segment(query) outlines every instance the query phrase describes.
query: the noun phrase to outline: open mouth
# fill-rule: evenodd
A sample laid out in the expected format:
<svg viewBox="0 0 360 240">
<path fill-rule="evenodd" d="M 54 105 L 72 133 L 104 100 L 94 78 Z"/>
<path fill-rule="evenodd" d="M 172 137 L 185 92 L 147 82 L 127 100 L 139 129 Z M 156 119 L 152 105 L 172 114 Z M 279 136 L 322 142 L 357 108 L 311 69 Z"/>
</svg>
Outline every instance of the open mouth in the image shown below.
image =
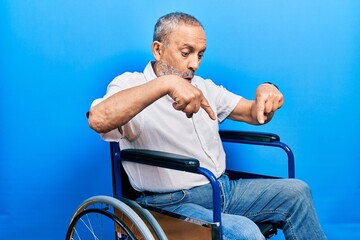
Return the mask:
<svg viewBox="0 0 360 240">
<path fill-rule="evenodd" d="M 182 73 L 181 76 L 183 78 L 189 81 L 191 81 L 194 76 L 194 71 L 189 70 L 187 71 Z"/>
<path fill-rule="evenodd" d="M 182 77 L 187 80 L 190 81 L 191 81 L 194 76 L 194 74 L 189 72 L 188 72 L 184 74 L 183 73 Z"/>
</svg>

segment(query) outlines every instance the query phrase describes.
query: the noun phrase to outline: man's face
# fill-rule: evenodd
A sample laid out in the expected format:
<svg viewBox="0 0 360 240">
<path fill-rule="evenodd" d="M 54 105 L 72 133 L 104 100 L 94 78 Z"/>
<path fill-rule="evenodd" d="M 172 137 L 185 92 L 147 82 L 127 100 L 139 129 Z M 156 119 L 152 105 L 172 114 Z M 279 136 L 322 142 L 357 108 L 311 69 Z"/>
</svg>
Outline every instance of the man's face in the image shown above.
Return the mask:
<svg viewBox="0 0 360 240">
<path fill-rule="evenodd" d="M 161 53 L 156 58 L 157 62 L 156 63 L 155 71 L 158 76 L 173 74 L 177 75 L 190 81 L 193 77 L 201 62 L 203 56 L 206 49 L 206 39 L 204 31 L 201 26 L 196 26 L 181 24 L 168 36 L 167 45 L 161 44 Z"/>
</svg>

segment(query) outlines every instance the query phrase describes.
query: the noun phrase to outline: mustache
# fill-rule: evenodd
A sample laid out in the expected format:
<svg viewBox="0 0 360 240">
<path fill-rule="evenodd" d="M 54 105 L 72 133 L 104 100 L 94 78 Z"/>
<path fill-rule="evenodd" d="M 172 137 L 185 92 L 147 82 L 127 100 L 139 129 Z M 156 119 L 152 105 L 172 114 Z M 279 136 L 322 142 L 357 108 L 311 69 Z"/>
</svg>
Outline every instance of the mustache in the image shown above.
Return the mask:
<svg viewBox="0 0 360 240">
<path fill-rule="evenodd" d="M 180 75 L 180 77 L 188 79 L 191 78 L 191 80 L 194 76 L 195 72 L 193 70 L 189 70 L 185 72 Z"/>
<path fill-rule="evenodd" d="M 195 71 L 191 69 L 186 70 L 188 71 L 183 72 L 179 70 L 171 65 L 163 61 L 159 61 L 157 64 L 157 69 L 161 76 L 162 75 L 176 75 L 182 78 L 187 79 L 191 79 L 194 77 L 195 73 Z"/>
</svg>

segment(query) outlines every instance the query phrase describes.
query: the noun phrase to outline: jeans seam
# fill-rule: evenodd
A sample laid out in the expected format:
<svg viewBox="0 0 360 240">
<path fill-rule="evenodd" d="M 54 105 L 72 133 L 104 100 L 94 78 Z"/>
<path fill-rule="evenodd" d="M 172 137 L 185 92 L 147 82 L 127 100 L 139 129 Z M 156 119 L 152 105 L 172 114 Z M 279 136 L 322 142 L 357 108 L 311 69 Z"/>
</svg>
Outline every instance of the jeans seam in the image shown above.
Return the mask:
<svg viewBox="0 0 360 240">
<path fill-rule="evenodd" d="M 225 209 L 226 202 L 226 198 L 225 191 L 223 185 L 221 181 L 219 181 L 219 185 L 221 193 L 221 201 L 222 199 L 221 209 Z"/>
<path fill-rule="evenodd" d="M 145 204 L 151 206 L 157 207 L 161 207 L 175 205 L 180 203 L 186 198 L 187 194 L 188 193 L 184 190 L 182 190 L 180 191 L 184 194 L 183 195 L 179 200 L 173 202 L 161 203 L 163 204 L 159 203 L 159 204 L 154 203 L 156 204 L 148 203 L 145 198 Z M 170 194 L 170 195 L 172 199 L 172 195 L 177 192 L 172 192 L 174 193 L 167 193 L 165 194 Z M 153 198 L 156 198 L 157 195 L 154 195 Z M 158 194 L 160 196 L 164 194 Z"/>
<path fill-rule="evenodd" d="M 267 211 L 263 211 L 255 212 L 248 214 L 244 215 L 247 217 L 258 216 L 263 214 L 274 213 L 279 213 L 285 216 L 286 217 L 287 217 L 290 215 L 286 212 L 285 212 L 278 210 L 269 210 Z"/>
</svg>

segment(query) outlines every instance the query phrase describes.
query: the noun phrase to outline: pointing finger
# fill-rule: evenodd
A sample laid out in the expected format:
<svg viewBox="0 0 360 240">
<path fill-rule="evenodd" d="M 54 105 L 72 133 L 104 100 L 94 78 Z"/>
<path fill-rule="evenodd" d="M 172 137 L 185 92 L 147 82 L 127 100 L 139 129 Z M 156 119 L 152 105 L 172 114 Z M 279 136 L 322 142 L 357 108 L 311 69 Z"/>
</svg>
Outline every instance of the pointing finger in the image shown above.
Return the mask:
<svg viewBox="0 0 360 240">
<path fill-rule="evenodd" d="M 260 96 L 256 99 L 256 113 L 257 119 L 260 124 L 264 124 L 265 122 L 265 117 L 264 113 L 265 109 L 265 103 L 264 99 Z"/>
<path fill-rule="evenodd" d="M 207 113 L 212 120 L 215 120 L 216 118 L 215 114 L 212 109 L 210 105 L 206 99 L 204 98 L 203 98 L 200 103 L 201 104 L 201 108 L 203 108 Z"/>
</svg>

